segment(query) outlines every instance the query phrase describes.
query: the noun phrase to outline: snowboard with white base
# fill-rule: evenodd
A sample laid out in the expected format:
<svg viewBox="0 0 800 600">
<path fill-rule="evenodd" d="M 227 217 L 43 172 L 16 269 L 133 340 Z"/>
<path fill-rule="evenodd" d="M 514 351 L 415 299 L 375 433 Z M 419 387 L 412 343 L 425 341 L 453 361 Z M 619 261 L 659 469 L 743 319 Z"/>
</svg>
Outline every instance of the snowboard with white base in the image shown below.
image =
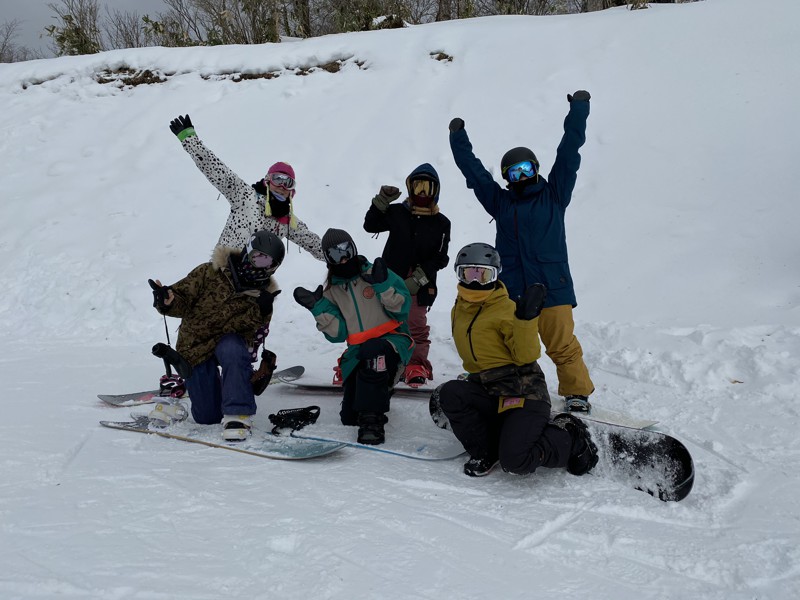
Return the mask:
<svg viewBox="0 0 800 600">
<path fill-rule="evenodd" d="M 165 398 L 159 396 L 159 390 L 150 390 L 146 391 L 115 395 L 98 394 L 98 398 L 109 405 L 120 407 L 130 407 L 153 403 Z M 293 381 L 301 377 L 305 370 L 303 366 L 295 366 L 274 372 L 270 381 L 270 385 L 281 382 L 285 383 Z M 180 399 L 188 399 L 188 394 Z M 167 396 L 166 401 L 170 400 Z"/>
<path fill-rule="evenodd" d="M 346 447 L 345 443 L 297 439 L 278 436 L 253 428 L 248 439 L 236 442 L 227 442 L 222 439 L 222 425 L 200 425 L 189 422 L 178 423 L 165 428 L 153 427 L 146 415 L 138 415 L 133 421 L 99 421 L 102 426 L 114 429 L 156 435 L 165 438 L 198 444 L 264 458 L 284 460 L 301 460 L 325 456 Z"/>
</svg>

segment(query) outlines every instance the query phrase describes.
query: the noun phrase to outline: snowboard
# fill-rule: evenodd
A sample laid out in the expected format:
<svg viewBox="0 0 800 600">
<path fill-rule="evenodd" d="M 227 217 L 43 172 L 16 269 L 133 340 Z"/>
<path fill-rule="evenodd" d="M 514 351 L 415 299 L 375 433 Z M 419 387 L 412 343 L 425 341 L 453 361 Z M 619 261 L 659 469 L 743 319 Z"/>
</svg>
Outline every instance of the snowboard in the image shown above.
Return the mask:
<svg viewBox="0 0 800 600">
<path fill-rule="evenodd" d="M 273 435 L 253 428 L 249 439 L 239 442 L 227 442 L 221 439 L 221 425 L 200 425 L 184 422 L 162 429 L 150 427 L 148 417 L 139 415 L 132 421 L 100 421 L 101 425 L 109 428 L 155 435 L 165 438 L 199 444 L 264 458 L 284 460 L 301 460 L 319 457 L 331 454 L 345 447 L 344 443 L 331 441 L 303 440 Z"/>
<path fill-rule="evenodd" d="M 127 407 L 136 406 L 153 403 L 159 400 L 159 390 L 151 390 L 147 391 L 115 395 L 98 394 L 98 398 L 109 405 L 121 407 Z M 271 380 L 270 385 L 281 382 L 291 382 L 301 377 L 305 370 L 303 366 L 294 366 L 292 367 L 274 372 Z M 180 399 L 189 399 L 188 394 Z"/>
<path fill-rule="evenodd" d="M 679 440 L 665 433 L 594 421 L 574 413 L 571 414 L 585 420 L 592 438 L 598 449 L 598 464 L 588 475 L 603 477 L 645 492 L 663 501 L 681 501 L 691 492 L 694 481 L 694 466 L 690 452 Z"/>
<path fill-rule="evenodd" d="M 595 405 L 593 405 L 590 413 L 572 413 L 577 416 L 588 421 L 626 426 L 638 429 L 646 429 L 655 426 L 659 421 L 650 420 L 634 417 Z M 342 394 L 342 387 L 328 384 L 301 381 L 297 381 L 298 377 L 285 376 L 280 372 L 276 372 L 273 376 L 271 383 L 276 381 L 276 376 L 279 381 L 299 390 L 313 392 L 319 394 Z M 424 395 L 427 399 L 436 388 L 428 386 L 412 388 L 404 384 L 397 384 L 394 388 L 394 393 L 399 396 L 409 396 Z M 562 409 L 558 410 L 554 408 L 551 412 L 553 416 L 566 411 Z M 560 405 L 561 401 L 555 401 Z"/>
<path fill-rule="evenodd" d="M 340 386 L 318 382 L 295 381 L 298 378 L 279 378 L 281 383 L 287 384 L 295 388 L 305 391 L 323 394 L 332 393 L 341 393 L 343 388 Z M 403 383 L 399 383 L 394 386 L 394 393 L 400 395 L 421 395 L 428 396 L 433 392 L 435 388 L 428 385 L 414 388 Z"/>
<path fill-rule="evenodd" d="M 315 427 L 307 427 L 291 433 L 291 437 L 295 439 L 325 443 L 333 443 L 342 444 L 347 446 L 410 459 L 425 461 L 446 461 L 455 459 L 465 454 L 465 450 L 459 441 L 453 436 L 439 436 L 435 430 L 428 430 L 417 436 L 401 435 L 399 431 L 392 431 L 387 424 L 386 433 L 386 443 L 378 445 L 371 445 L 361 444 L 356 441 L 357 428 L 340 426 L 338 431 L 329 431 L 321 433 L 315 433 Z"/>
<path fill-rule="evenodd" d="M 427 461 L 442 461 L 451 460 L 464 454 L 464 448 L 451 432 L 439 429 L 431 422 L 428 410 L 428 403 L 413 398 L 394 396 L 390 402 L 390 410 L 387 414 L 389 421 L 385 424 L 386 442 L 377 446 L 357 444 L 357 427 L 341 425 L 338 402 L 324 405 L 317 421 L 291 433 L 296 438 L 330 442 L 343 443 L 353 448 L 405 458 Z M 293 405 L 308 400 L 309 396 L 297 394 Z"/>
</svg>

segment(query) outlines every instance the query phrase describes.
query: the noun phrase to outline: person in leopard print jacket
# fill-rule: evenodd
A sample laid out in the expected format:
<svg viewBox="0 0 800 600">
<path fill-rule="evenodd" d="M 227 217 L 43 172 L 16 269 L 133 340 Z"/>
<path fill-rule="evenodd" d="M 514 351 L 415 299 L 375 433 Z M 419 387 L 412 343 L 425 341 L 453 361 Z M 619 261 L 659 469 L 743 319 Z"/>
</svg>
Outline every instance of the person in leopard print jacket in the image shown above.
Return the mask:
<svg viewBox="0 0 800 600">
<path fill-rule="evenodd" d="M 231 210 L 225 226 L 217 243 L 217 247 L 243 248 L 255 231 L 267 230 L 281 238 L 293 242 L 310 253 L 318 260 L 324 262 L 319 236 L 308 229 L 307 225 L 293 214 L 292 199 L 295 193 L 295 176 L 293 168 L 286 163 L 278 162 L 270 167 L 266 176 L 257 183 L 249 185 L 230 169 L 202 143 L 196 133 L 188 113 L 171 121 L 170 128 L 200 170 L 214 187 L 230 202 Z"/>
</svg>

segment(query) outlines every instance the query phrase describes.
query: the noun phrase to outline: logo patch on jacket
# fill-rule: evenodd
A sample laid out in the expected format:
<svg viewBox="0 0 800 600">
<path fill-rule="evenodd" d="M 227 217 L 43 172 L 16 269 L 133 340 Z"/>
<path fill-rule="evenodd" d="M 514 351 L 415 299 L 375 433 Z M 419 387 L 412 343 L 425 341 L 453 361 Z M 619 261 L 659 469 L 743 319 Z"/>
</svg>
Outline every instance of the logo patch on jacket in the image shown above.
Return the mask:
<svg viewBox="0 0 800 600">
<path fill-rule="evenodd" d="M 364 288 L 362 293 L 363 297 L 367 299 L 371 299 L 375 297 L 375 292 L 373 287 L 372 286 L 368 286 Z"/>
</svg>

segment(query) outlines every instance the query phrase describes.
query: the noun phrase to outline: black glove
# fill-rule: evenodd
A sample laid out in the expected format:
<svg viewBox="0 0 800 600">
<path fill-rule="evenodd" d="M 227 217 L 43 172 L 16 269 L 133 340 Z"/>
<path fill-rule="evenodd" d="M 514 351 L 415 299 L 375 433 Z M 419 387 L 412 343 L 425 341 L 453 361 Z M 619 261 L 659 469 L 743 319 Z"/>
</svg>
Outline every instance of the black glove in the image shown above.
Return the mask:
<svg viewBox="0 0 800 600">
<path fill-rule="evenodd" d="M 365 273 L 361 275 L 362 279 L 366 282 L 372 285 L 379 284 L 385 282 L 388 276 L 388 271 L 384 259 L 381 257 L 377 257 L 373 263 L 371 273 Z"/>
<path fill-rule="evenodd" d="M 273 293 L 263 289 L 256 299 L 258 305 L 262 316 L 266 316 L 272 313 L 273 305 L 275 297 L 283 291 L 279 289 Z"/>
<path fill-rule="evenodd" d="M 255 396 L 260 396 L 269 384 L 277 364 L 277 358 L 274 352 L 264 348 L 261 355 L 261 361 L 257 370 L 252 373 L 251 382 Z"/>
<path fill-rule="evenodd" d="M 517 306 L 515 312 L 515 317 L 522 320 L 532 320 L 540 315 L 547 293 L 547 289 L 543 284 L 537 283 L 527 288 L 523 294 L 516 302 Z"/>
<path fill-rule="evenodd" d="M 322 285 L 319 285 L 316 290 L 312 292 L 302 287 L 295 288 L 293 295 L 296 302 L 310 311 L 323 296 L 323 289 Z"/>
<path fill-rule="evenodd" d="M 465 124 L 462 118 L 453 118 L 449 124 L 449 130 L 453 133 L 460 130 L 464 128 Z"/>
<path fill-rule="evenodd" d="M 160 286 L 153 279 L 148 279 L 148 282 L 153 291 L 154 301 L 153 305 L 157 310 L 162 311 L 167 308 L 166 300 L 168 299 L 168 295 L 171 289 L 169 286 Z"/>
<path fill-rule="evenodd" d="M 179 116 L 170 122 L 170 128 L 171 132 L 180 138 L 181 133 L 185 132 L 188 128 L 193 130 L 193 125 L 190 118 L 188 114 L 184 116 Z"/>
<path fill-rule="evenodd" d="M 391 202 L 392 202 L 400 198 L 401 194 L 400 190 L 396 187 L 387 185 L 381 187 L 379 194 L 373 198 L 372 203 L 382 212 L 386 212 Z"/>
<path fill-rule="evenodd" d="M 579 90 L 571 94 L 567 94 L 567 99 L 570 104 L 573 100 L 582 101 L 589 101 L 591 97 L 588 91 L 583 90 Z"/>
</svg>

